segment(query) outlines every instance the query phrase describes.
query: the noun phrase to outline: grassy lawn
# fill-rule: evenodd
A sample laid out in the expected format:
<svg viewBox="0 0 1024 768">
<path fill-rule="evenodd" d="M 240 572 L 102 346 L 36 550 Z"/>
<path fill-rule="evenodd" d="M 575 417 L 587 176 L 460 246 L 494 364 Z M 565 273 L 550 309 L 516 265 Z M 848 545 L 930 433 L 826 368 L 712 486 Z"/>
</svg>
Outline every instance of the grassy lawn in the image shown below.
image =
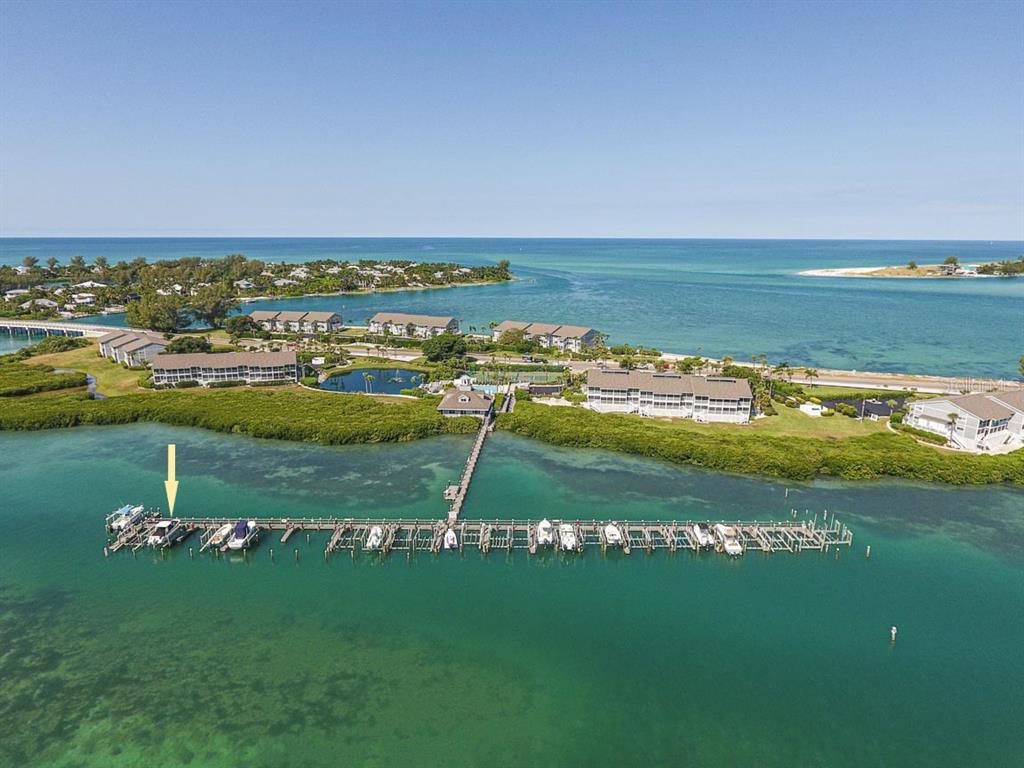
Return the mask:
<svg viewBox="0 0 1024 768">
<path fill-rule="evenodd" d="M 87 347 L 60 353 L 36 356 L 31 359 L 33 363 L 52 365 L 56 368 L 66 368 L 84 372 L 92 375 L 97 379 L 97 392 L 109 396 L 117 396 L 151 391 L 138 387 L 138 381 L 144 372 L 128 370 L 98 355 L 98 343 Z"/>
<path fill-rule="evenodd" d="M 877 398 L 883 402 L 900 396 L 913 397 L 916 393 L 893 390 L 881 390 L 820 385 L 809 386 L 803 385 L 803 389 L 807 397 L 816 397 L 820 399 L 866 399 Z"/>
<path fill-rule="evenodd" d="M 885 421 L 862 421 L 839 415 L 828 417 L 811 417 L 794 408 L 777 406 L 778 415 L 755 420 L 747 425 L 723 423 L 700 424 L 688 419 L 648 419 L 637 416 L 633 417 L 645 424 L 666 428 L 712 434 L 733 433 L 770 436 L 787 436 L 831 440 L 868 435 L 886 431 Z"/>
</svg>

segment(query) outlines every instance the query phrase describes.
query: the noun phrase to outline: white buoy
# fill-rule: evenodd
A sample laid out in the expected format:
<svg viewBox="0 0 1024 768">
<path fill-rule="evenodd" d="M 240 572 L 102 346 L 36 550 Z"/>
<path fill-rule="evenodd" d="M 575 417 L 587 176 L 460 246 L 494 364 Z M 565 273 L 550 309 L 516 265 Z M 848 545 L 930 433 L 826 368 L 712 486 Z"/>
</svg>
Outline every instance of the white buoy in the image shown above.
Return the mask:
<svg viewBox="0 0 1024 768">
<path fill-rule="evenodd" d="M 894 643 L 896 642 L 897 634 L 897 626 L 893 625 L 890 630 L 891 642 Z"/>
<path fill-rule="evenodd" d="M 867 544 L 865 555 L 866 559 L 869 559 L 871 555 L 871 546 Z"/>
</svg>

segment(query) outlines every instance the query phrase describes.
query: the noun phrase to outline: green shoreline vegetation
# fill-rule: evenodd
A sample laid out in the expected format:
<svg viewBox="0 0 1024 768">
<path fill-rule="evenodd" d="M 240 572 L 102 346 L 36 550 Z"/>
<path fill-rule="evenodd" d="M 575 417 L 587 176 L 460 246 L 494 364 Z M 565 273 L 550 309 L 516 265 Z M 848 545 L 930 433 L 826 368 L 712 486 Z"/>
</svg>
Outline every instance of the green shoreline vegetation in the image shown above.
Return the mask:
<svg viewBox="0 0 1024 768">
<path fill-rule="evenodd" d="M 594 413 L 583 409 L 545 406 L 522 401 L 513 413 L 499 416 L 498 427 L 510 432 L 558 446 L 604 449 L 720 471 L 808 481 L 823 475 L 850 480 L 871 480 L 892 477 L 957 485 L 1008 483 L 1024 485 L 1024 454 L 977 456 L 942 452 L 917 444 L 911 436 L 880 431 L 858 436 L 831 438 L 762 433 L 721 425 L 697 425 L 682 421 L 644 420 L 636 416 Z M 325 393 L 289 387 L 265 391 L 250 389 L 190 390 L 132 394 L 97 401 L 80 394 L 0 398 L 0 429 L 25 431 L 82 426 L 154 422 L 264 438 L 321 443 L 327 445 L 408 441 L 447 434 L 468 434 L 477 430 L 479 422 L 471 417 L 444 418 L 436 410 L 437 398 L 400 399 L 376 398 L 359 394 Z"/>
</svg>

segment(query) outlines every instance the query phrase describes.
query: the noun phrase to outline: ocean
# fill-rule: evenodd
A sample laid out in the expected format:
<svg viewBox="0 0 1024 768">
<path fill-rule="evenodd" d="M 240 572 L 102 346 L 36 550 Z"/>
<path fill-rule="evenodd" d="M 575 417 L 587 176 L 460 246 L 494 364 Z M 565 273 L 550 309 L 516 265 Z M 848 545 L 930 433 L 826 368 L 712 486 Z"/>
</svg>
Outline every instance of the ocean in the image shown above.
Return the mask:
<svg viewBox="0 0 1024 768">
<path fill-rule="evenodd" d="M 216 257 L 238 252 L 262 260 L 295 262 L 320 258 L 438 260 L 477 264 L 509 259 L 518 279 L 510 284 L 401 293 L 293 299 L 246 305 L 246 311 L 263 308 L 339 311 L 346 320 L 359 324 L 379 310 L 458 316 L 464 330 L 486 327 L 492 321 L 515 319 L 592 326 L 609 334 L 611 342 L 641 344 L 667 351 L 744 359 L 764 353 L 775 363 L 827 368 L 1009 378 L 1017 376 L 1017 360 L 1024 348 L 1024 279 L 898 280 L 810 277 L 797 274 L 815 268 L 937 262 L 952 254 L 966 263 L 1014 258 L 1024 253 L 1022 242 L 738 240 L 434 239 L 183 238 L 179 239 L 36 239 L 0 238 L 0 263 L 17 264 L 30 254 L 43 262 L 52 254 L 65 263 L 76 254 L 91 260 L 102 254 L 112 261 L 142 257 L 153 260 L 190 256 Z M 119 315 L 101 319 L 110 324 L 124 323 Z"/>
<path fill-rule="evenodd" d="M 188 555 L 194 539 L 170 552 L 104 555 L 103 514 L 126 501 L 163 506 L 166 444 L 178 445 L 178 514 L 442 517 L 442 489 L 461 469 L 473 437 L 447 437 L 406 444 L 331 448 L 253 439 L 153 424 L 0 435 L 0 523 L 0 766 L 128 766 L 578 766 L 583 765 L 712 766 L 1019 766 L 1024 742 L 1024 499 L 1019 488 L 948 488 L 908 483 L 784 483 L 698 471 L 599 451 L 558 449 L 499 432 L 488 441 L 467 500 L 466 517 L 781 519 L 796 509 L 834 513 L 854 529 L 854 547 L 839 552 L 742 556 L 586 552 L 581 556 L 457 553 L 323 558 L 324 536 L 265 541 L 247 557 Z"/>
</svg>

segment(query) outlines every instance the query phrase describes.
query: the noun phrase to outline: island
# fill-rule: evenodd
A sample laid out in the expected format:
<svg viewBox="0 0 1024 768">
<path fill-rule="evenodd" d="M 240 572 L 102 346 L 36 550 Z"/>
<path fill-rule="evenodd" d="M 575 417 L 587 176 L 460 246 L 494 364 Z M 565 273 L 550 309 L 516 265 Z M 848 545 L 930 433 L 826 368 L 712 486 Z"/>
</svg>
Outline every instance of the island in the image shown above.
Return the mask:
<svg viewBox="0 0 1024 768">
<path fill-rule="evenodd" d="M 940 278 L 945 279 L 991 277 L 1015 277 L 1024 276 L 1024 255 L 1012 260 L 974 264 L 961 264 L 957 256 L 949 256 L 940 264 L 919 264 L 913 260 L 904 265 L 828 268 L 799 271 L 800 276 L 825 277 L 898 278 Z"/>
</svg>

